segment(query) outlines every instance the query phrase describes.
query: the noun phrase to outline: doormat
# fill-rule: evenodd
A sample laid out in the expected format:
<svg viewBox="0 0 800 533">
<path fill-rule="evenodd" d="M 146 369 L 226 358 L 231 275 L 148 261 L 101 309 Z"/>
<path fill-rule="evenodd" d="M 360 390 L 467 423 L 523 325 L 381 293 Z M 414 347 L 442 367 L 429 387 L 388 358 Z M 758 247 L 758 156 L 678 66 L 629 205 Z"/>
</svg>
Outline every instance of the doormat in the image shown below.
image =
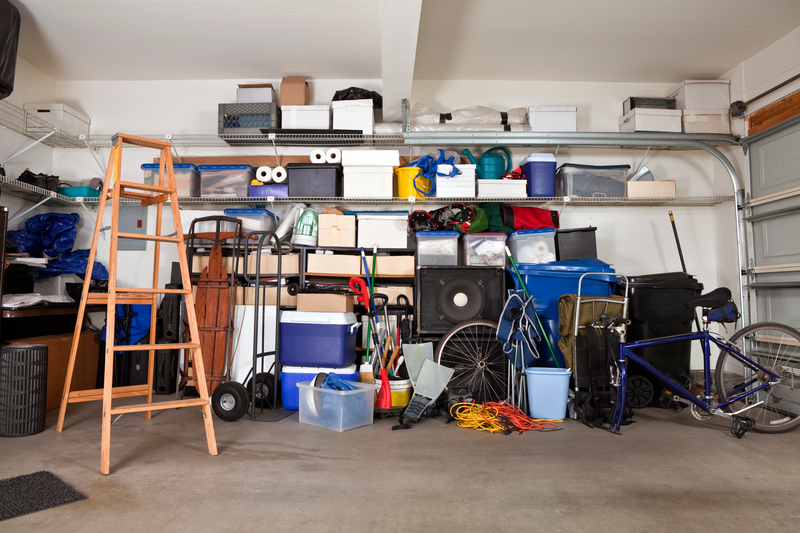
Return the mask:
<svg viewBox="0 0 800 533">
<path fill-rule="evenodd" d="M 34 473 L 0 480 L 0 521 L 32 513 L 88 498 L 47 470 Z"/>
</svg>

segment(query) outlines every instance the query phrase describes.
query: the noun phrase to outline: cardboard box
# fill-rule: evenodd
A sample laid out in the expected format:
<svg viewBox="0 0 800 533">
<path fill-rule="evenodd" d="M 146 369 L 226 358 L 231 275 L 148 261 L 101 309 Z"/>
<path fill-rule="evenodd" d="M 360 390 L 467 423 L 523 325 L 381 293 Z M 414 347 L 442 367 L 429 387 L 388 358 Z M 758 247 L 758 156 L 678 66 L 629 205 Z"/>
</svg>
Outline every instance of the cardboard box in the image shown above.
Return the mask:
<svg viewBox="0 0 800 533">
<path fill-rule="evenodd" d="M 275 93 L 272 84 L 239 84 L 237 90 L 237 103 L 270 103 L 275 101 Z"/>
<path fill-rule="evenodd" d="M 303 312 L 349 313 L 353 311 L 354 301 L 352 296 L 341 294 L 303 293 L 297 295 L 297 311 Z"/>
<path fill-rule="evenodd" d="M 683 132 L 688 133 L 710 133 L 731 134 L 730 121 L 729 109 L 698 110 L 692 110 L 686 109 L 682 111 L 682 118 Z"/>
<path fill-rule="evenodd" d="M 329 254 L 315 254 L 309 253 L 307 256 L 307 264 L 306 269 L 307 273 L 313 273 L 319 275 L 331 274 L 332 275 L 348 275 L 357 276 L 361 274 L 361 259 L 360 255 Z"/>
<path fill-rule="evenodd" d="M 301 76 L 288 76 L 282 78 L 280 92 L 281 106 L 302 105 L 308 105 L 308 85 L 305 77 Z"/>
<path fill-rule="evenodd" d="M 255 287 L 237 287 L 235 297 L 235 305 L 255 305 Z M 281 306 L 297 306 L 297 295 L 293 296 L 289 295 L 286 287 L 281 287 Z M 265 294 L 262 292 L 266 305 L 275 305 L 276 301 L 276 292 L 275 287 L 267 287 Z M 262 303 L 260 299 L 259 305 Z"/>
<path fill-rule="evenodd" d="M 379 255 L 376 259 L 376 276 L 405 276 L 414 277 L 414 255 L 383 256 Z M 368 267 L 372 270 L 371 256 L 367 256 Z M 365 275 L 362 261 L 360 274 Z"/>
<path fill-rule="evenodd" d="M 409 305 L 414 305 L 414 291 L 412 286 L 395 286 L 393 287 L 377 287 L 376 292 L 387 295 L 390 306 L 391 305 L 397 305 L 397 297 L 400 295 L 405 295 L 409 301 Z M 357 296 L 350 296 L 354 305 L 362 305 L 357 302 Z"/>
<path fill-rule="evenodd" d="M 321 214 L 318 218 L 318 246 L 323 247 L 355 247 L 356 243 L 356 217 L 352 215 Z"/>
<path fill-rule="evenodd" d="M 73 333 L 61 334 L 27 338 L 14 340 L 2 343 L 4 345 L 18 345 L 43 344 L 48 347 L 48 362 L 46 407 L 48 411 L 60 407 L 66 376 L 72 342 Z M 71 391 L 84 390 L 91 390 L 96 388 L 98 361 L 101 345 L 100 332 L 85 331 L 81 333 L 71 385 Z"/>
<path fill-rule="evenodd" d="M 299 255 L 295 254 L 291 255 L 281 255 L 281 275 L 294 274 L 299 274 Z M 260 262 L 260 274 L 277 274 L 277 255 L 269 254 L 262 254 Z M 254 253 L 248 258 L 247 271 L 248 274 L 256 274 L 256 264 L 257 258 Z"/>
<path fill-rule="evenodd" d="M 627 196 L 630 197 L 676 197 L 676 182 L 673 180 L 665 180 L 661 181 L 627 181 Z"/>
<path fill-rule="evenodd" d="M 204 268 L 208 267 L 209 263 L 209 256 L 203 256 L 195 255 L 193 258 L 192 272 L 200 274 Z M 233 269 L 233 257 L 222 257 L 222 266 L 226 273 L 231 273 Z M 244 270 L 243 262 L 244 264 L 244 258 L 240 257 L 238 261 L 238 272 L 240 275 Z"/>
</svg>

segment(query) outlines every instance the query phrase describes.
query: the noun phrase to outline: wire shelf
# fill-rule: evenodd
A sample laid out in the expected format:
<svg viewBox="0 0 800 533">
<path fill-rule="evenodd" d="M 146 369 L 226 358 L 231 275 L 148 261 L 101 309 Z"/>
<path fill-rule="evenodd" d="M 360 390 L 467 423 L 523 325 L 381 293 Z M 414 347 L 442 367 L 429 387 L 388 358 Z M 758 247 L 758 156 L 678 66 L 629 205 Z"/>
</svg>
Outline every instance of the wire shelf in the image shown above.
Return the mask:
<svg viewBox="0 0 800 533">
<path fill-rule="evenodd" d="M 251 146 L 255 147 L 270 146 L 293 147 L 332 147 L 403 146 L 404 142 L 403 136 L 399 134 L 395 135 L 323 134 L 303 134 L 281 133 L 279 134 L 142 134 L 138 136 L 154 140 L 169 142 L 176 147 L 228 147 L 232 146 L 243 147 Z M 113 134 L 91 134 L 88 142 L 95 147 L 111 147 Z"/>
<path fill-rule="evenodd" d="M 83 139 L 67 133 L 39 118 L 36 114 L 30 113 L 19 107 L 4 100 L 0 100 L 0 125 L 8 129 L 34 140 L 39 140 L 51 133 L 53 134 L 42 140 L 42 144 L 52 147 L 61 148 L 87 148 Z"/>
<path fill-rule="evenodd" d="M 3 192 L 35 202 L 39 202 L 46 197 L 50 198 L 47 204 L 58 205 L 73 205 L 79 203 L 78 199 L 65 196 L 55 192 L 12 179 L 6 176 L 0 176 L 0 184 L 2 184 Z"/>
</svg>

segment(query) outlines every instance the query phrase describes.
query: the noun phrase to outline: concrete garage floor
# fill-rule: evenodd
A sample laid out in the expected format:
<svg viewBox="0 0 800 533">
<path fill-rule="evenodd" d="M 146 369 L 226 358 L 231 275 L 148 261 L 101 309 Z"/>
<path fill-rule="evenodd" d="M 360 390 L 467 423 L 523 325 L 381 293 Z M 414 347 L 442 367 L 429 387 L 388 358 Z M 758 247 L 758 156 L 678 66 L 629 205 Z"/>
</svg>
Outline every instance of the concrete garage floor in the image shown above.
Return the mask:
<svg viewBox="0 0 800 533">
<path fill-rule="evenodd" d="M 2 522 L 0 531 L 106 532 L 133 531 L 365 531 L 484 532 L 507 531 L 800 531 L 800 430 L 782 435 L 747 434 L 741 441 L 732 437 L 725 421 L 697 422 L 687 410 L 678 414 L 654 408 L 636 412 L 636 424 L 626 427 L 621 437 L 568 420 L 560 432 L 505 435 L 474 432 L 444 423 L 444 419 L 424 420 L 409 431 L 390 431 L 395 418 L 341 434 L 298 423 L 296 415 L 274 424 L 243 420 L 231 424 L 214 419 L 220 455 L 213 457 L 207 454 L 200 412 L 195 409 L 159 412 L 148 422 L 142 414 L 125 415 L 112 428 L 111 476 L 99 474 L 100 403 L 70 405 L 64 433 L 55 432 L 57 411 L 48 412 L 48 427 L 42 434 L 18 439 L 0 439 L 0 472 L 3 478 L 44 470 L 51 471 L 89 496 L 87 500 Z"/>
</svg>

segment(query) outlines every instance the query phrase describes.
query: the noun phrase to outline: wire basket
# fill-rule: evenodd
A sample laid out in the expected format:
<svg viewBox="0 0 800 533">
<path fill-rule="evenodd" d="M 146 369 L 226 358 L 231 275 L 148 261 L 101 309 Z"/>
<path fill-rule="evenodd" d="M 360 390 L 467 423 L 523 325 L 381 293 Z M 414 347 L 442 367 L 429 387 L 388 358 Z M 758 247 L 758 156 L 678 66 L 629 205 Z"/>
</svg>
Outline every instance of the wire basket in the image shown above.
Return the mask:
<svg viewBox="0 0 800 533">
<path fill-rule="evenodd" d="M 280 127 L 280 109 L 275 101 L 270 103 L 219 104 L 218 134 L 261 134 L 261 128 L 275 129 Z"/>
</svg>

